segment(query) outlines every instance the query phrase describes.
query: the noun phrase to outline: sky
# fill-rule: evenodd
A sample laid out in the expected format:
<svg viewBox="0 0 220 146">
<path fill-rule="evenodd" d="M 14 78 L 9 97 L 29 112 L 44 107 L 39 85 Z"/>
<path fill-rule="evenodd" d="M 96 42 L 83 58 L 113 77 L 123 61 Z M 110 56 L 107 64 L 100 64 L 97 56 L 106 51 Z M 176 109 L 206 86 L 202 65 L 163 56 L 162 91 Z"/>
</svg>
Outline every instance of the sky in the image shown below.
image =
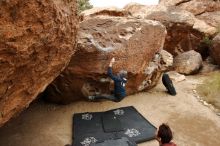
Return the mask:
<svg viewBox="0 0 220 146">
<path fill-rule="evenodd" d="M 106 7 L 115 6 L 119 8 L 122 8 L 127 4 L 131 2 L 134 2 L 147 5 L 153 5 L 158 4 L 158 1 L 160 0 L 90 0 L 90 4 L 91 4 L 95 7 Z"/>
</svg>

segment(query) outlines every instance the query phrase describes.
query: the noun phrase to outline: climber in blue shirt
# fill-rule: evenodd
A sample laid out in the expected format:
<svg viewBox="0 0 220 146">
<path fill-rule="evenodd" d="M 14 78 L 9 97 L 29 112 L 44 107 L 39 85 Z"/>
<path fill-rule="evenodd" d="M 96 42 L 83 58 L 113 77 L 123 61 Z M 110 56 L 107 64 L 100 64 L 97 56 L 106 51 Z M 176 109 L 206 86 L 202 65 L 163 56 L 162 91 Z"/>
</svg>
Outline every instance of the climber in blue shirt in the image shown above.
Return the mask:
<svg viewBox="0 0 220 146">
<path fill-rule="evenodd" d="M 117 75 L 113 75 L 112 70 L 112 66 L 115 61 L 115 58 L 112 58 L 109 65 L 107 72 L 108 76 L 114 81 L 114 94 L 112 95 L 103 94 L 99 95 L 89 96 L 88 98 L 91 100 L 102 99 L 106 99 L 111 100 L 116 102 L 120 102 L 125 96 L 126 98 L 126 91 L 125 86 L 127 82 L 127 78 L 126 80 L 127 75 L 127 71 L 121 70 Z"/>
</svg>

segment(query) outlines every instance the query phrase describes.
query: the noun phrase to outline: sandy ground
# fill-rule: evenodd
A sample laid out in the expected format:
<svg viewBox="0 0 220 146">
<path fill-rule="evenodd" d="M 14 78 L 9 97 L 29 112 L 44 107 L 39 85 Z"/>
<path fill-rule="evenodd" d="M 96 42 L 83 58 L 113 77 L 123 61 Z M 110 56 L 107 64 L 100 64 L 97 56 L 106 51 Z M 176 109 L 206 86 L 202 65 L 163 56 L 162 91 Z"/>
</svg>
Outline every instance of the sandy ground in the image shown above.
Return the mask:
<svg viewBox="0 0 220 146">
<path fill-rule="evenodd" d="M 72 114 L 80 112 L 88 112 L 103 111 L 119 107 L 129 106 L 133 105 L 143 115 L 156 126 L 158 126 L 163 122 L 169 123 L 174 132 L 174 140 L 178 146 L 220 146 L 220 117 L 215 114 L 212 110 L 205 106 L 194 96 L 192 91 L 201 80 L 199 76 L 192 76 L 183 81 L 175 84 L 178 95 L 176 96 L 171 96 L 165 93 L 165 88 L 160 84 L 151 91 L 130 96 L 125 99 L 120 103 L 116 103 L 108 101 L 98 102 L 88 102 L 84 101 L 73 103 L 69 105 L 56 105 L 45 103 L 42 101 L 38 101 L 34 103 L 25 111 L 19 116 L 0 129 L 0 146 L 63 146 L 68 143 L 71 143 L 72 130 Z M 140 146 L 159 146 L 155 139 L 138 145 Z"/>
</svg>

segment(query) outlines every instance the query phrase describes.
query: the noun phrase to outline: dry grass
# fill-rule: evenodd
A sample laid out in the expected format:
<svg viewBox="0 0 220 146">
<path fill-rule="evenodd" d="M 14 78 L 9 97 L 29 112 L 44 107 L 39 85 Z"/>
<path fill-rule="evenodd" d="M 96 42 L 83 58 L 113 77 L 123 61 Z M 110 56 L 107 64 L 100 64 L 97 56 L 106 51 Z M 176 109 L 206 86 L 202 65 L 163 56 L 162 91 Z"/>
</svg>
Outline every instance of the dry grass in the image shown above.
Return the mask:
<svg viewBox="0 0 220 146">
<path fill-rule="evenodd" d="M 213 105 L 217 108 L 220 109 L 220 72 L 215 72 L 211 74 L 209 78 L 204 81 L 201 85 L 197 87 L 197 90 L 199 94 L 202 98 L 204 100 Z"/>
</svg>

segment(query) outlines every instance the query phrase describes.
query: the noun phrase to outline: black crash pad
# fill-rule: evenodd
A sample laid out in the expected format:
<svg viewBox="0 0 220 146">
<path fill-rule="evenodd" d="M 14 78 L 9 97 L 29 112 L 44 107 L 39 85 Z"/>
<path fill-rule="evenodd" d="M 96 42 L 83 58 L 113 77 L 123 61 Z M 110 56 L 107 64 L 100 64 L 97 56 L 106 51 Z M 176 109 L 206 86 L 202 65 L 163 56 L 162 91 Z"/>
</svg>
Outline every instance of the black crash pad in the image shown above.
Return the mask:
<svg viewBox="0 0 220 146">
<path fill-rule="evenodd" d="M 171 79 L 170 78 L 168 74 L 164 73 L 162 77 L 162 82 L 164 86 L 165 86 L 168 91 L 169 94 L 175 96 L 177 94 L 174 86 Z"/>
<path fill-rule="evenodd" d="M 89 146 L 137 146 L 137 144 L 136 143 L 131 141 L 127 138 L 125 137 L 121 137 L 123 138 L 114 139 L 106 140 L 102 142 L 94 143 L 93 143 Z"/>
<path fill-rule="evenodd" d="M 131 141 L 138 143 L 146 141 L 153 139 L 155 134 L 156 128 L 139 113 L 133 106 L 128 106 L 130 107 L 124 107 L 104 112 L 82 113 L 80 113 L 74 114 L 73 119 L 73 145 L 76 146 L 89 146 L 93 143 L 95 143 L 102 142 L 106 140 L 115 139 L 123 137 L 126 137 Z"/>
<path fill-rule="evenodd" d="M 109 111 L 111 112 L 104 112 L 104 113 L 101 118 L 102 120 L 103 128 L 104 132 L 117 132 L 125 130 L 125 129 L 122 125 L 121 121 L 119 117 L 114 115 L 113 112 Z"/>
</svg>

